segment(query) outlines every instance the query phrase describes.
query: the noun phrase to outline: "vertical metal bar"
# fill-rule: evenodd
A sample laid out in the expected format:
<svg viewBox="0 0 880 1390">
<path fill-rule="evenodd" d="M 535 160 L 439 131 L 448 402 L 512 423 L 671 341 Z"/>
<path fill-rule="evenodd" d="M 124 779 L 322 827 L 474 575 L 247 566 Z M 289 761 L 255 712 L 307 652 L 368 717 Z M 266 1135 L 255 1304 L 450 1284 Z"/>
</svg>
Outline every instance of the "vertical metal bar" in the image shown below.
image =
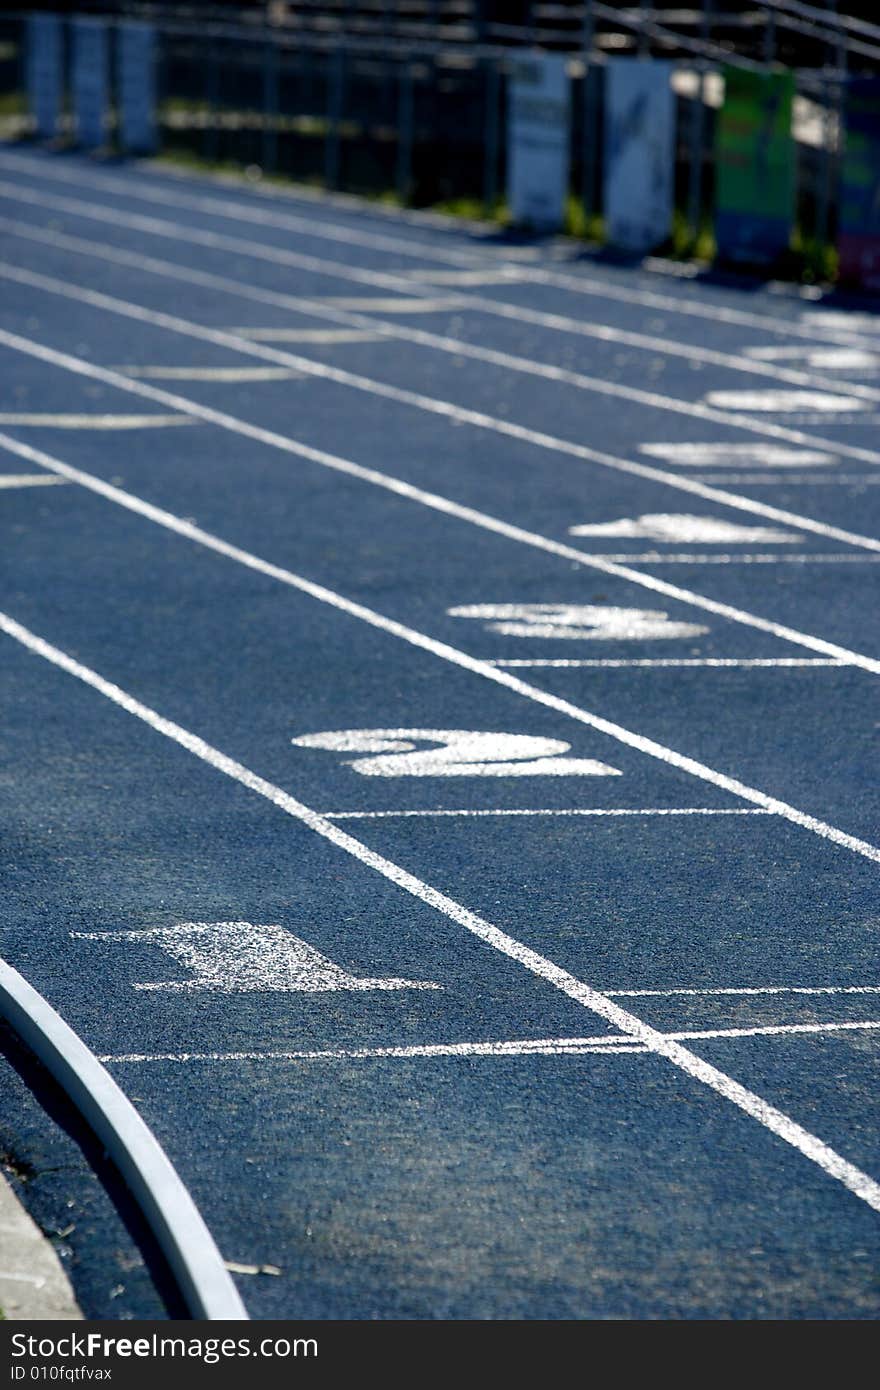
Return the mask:
<svg viewBox="0 0 880 1390">
<path fill-rule="evenodd" d="M 398 196 L 403 206 L 409 203 L 412 190 L 414 88 L 412 64 L 409 57 L 404 57 L 401 61 L 398 79 L 397 157 L 396 182 Z"/>
<path fill-rule="evenodd" d="M 327 128 L 325 142 L 325 182 L 327 187 L 331 189 L 339 188 L 341 161 L 341 123 L 343 108 L 345 65 L 345 51 L 341 42 L 334 50 L 330 64 L 327 118 Z"/>
<path fill-rule="evenodd" d="M 485 216 L 490 217 L 494 216 L 498 194 L 499 134 L 499 60 L 494 54 L 485 59 L 484 158 L 483 183 L 483 200 Z"/>
<path fill-rule="evenodd" d="M 583 175 L 582 198 L 585 214 L 590 217 L 595 209 L 594 191 L 596 178 L 598 148 L 597 143 L 596 115 L 594 93 L 594 67 L 592 61 L 592 54 L 595 26 L 592 0 L 586 0 L 584 11 L 582 36 L 583 62 L 584 67 L 582 101 L 583 115 L 582 156 Z"/>
<path fill-rule="evenodd" d="M 207 162 L 216 162 L 218 147 L 218 133 L 217 129 L 219 93 L 219 64 L 218 41 L 212 38 L 209 43 L 205 72 L 205 87 L 206 119 L 203 135 L 203 156 Z"/>
<path fill-rule="evenodd" d="M 702 194 L 705 130 L 707 71 L 707 61 L 701 57 L 697 64 L 697 81 L 691 113 L 689 185 L 687 219 L 695 241 L 699 235 L 702 206 Z M 711 10 L 712 0 L 703 0 L 701 20 L 701 38 L 708 43 L 711 30 Z"/>
<path fill-rule="evenodd" d="M 263 115 L 261 164 L 264 170 L 274 172 L 277 167 L 277 129 L 279 106 L 279 52 L 278 45 L 271 37 L 267 37 L 264 44 L 263 59 Z"/>
</svg>

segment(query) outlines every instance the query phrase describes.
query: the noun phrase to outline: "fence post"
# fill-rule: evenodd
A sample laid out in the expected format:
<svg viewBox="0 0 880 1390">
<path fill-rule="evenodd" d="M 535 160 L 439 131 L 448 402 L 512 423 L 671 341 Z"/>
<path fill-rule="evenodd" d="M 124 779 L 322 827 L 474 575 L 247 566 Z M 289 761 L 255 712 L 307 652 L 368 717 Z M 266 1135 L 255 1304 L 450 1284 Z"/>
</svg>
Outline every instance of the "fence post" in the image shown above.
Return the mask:
<svg viewBox="0 0 880 1390">
<path fill-rule="evenodd" d="M 277 124 L 279 108 L 279 48 L 276 41 L 269 36 L 264 40 L 263 61 L 263 119 L 261 156 L 263 169 L 273 173 L 277 167 Z"/>
<path fill-rule="evenodd" d="M 396 182 L 398 197 L 403 205 L 407 205 L 411 197 L 412 183 L 414 100 L 412 63 L 410 56 L 402 58 L 398 78 L 398 98 Z"/>
<path fill-rule="evenodd" d="M 702 56 L 697 63 L 697 83 L 693 101 L 690 128 L 690 158 L 687 218 L 696 244 L 699 235 L 702 201 L 703 162 L 705 135 L 706 88 L 708 63 Z M 701 20 L 701 38 L 707 43 L 711 33 L 711 12 L 712 0 L 703 0 Z"/>
<path fill-rule="evenodd" d="M 483 184 L 483 202 L 485 215 L 490 218 L 494 216 L 498 193 L 499 133 L 499 91 L 500 83 L 499 63 L 496 55 L 491 55 L 486 58 L 485 77 L 485 108 L 484 112 L 485 130 Z"/>
<path fill-rule="evenodd" d="M 205 66 L 205 85 L 206 121 L 203 134 L 203 157 L 208 162 L 216 162 L 218 149 L 218 133 L 217 129 L 219 93 L 219 70 L 218 41 L 212 37 L 209 41 L 207 59 Z"/>
<path fill-rule="evenodd" d="M 325 183 L 328 188 L 335 189 L 339 187 L 341 160 L 341 133 L 340 129 L 343 107 L 345 64 L 345 50 L 340 42 L 333 52 L 329 83 L 327 119 L 327 132 L 325 142 Z"/>
<path fill-rule="evenodd" d="M 582 95 L 583 117 L 582 157 L 583 173 L 582 199 L 585 213 L 589 218 L 595 210 L 594 194 L 597 162 L 597 133 L 595 127 L 595 110 L 592 53 L 595 25 L 592 0 L 585 1 L 582 36 L 583 60 L 583 90 Z"/>
</svg>

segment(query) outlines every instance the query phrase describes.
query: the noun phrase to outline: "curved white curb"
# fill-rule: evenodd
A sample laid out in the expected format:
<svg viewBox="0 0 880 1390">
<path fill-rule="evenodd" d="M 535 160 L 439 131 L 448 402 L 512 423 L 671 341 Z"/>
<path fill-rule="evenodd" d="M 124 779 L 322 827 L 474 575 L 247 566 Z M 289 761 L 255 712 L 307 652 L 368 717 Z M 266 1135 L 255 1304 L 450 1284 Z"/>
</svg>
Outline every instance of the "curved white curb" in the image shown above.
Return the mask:
<svg viewBox="0 0 880 1390">
<path fill-rule="evenodd" d="M 188 1192 L 159 1143 L 109 1073 L 43 997 L 8 963 L 0 959 L 0 1013 L 54 1077 L 112 1156 L 165 1255 L 193 1318 L 216 1320 L 248 1320 L 248 1314 L 213 1239 Z"/>
</svg>

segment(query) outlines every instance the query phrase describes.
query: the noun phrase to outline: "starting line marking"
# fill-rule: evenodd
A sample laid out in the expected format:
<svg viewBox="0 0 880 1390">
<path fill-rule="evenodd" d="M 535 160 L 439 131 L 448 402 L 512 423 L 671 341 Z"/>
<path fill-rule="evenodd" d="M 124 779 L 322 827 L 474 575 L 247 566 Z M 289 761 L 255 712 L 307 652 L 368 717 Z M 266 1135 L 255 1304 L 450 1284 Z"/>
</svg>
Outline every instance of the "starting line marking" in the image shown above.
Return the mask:
<svg viewBox="0 0 880 1390">
<path fill-rule="evenodd" d="M 677 553 L 665 554 L 657 551 L 639 552 L 633 551 L 613 554 L 595 552 L 591 557 L 608 563 L 623 564 L 665 563 L 702 565 L 808 563 L 870 563 L 880 561 L 880 555 L 845 553 L 804 552 L 775 554 L 764 553 L 742 554 L 697 554 Z"/>
<path fill-rule="evenodd" d="M 0 413 L 0 425 L 6 426 L 75 429 L 118 430 L 186 426 L 200 423 L 194 416 L 181 414 L 138 414 L 12 413 Z"/>
<path fill-rule="evenodd" d="M 67 484 L 68 480 L 57 476 L 46 474 L 35 475 L 23 474 L 0 474 L 0 489 L 9 489 Z"/>
<path fill-rule="evenodd" d="M 263 1052 L 122 1054 L 102 1056 L 99 1060 L 104 1063 L 283 1061 L 321 1061 L 393 1058 L 406 1059 L 415 1058 L 544 1055 L 628 1054 L 651 1055 L 651 1049 L 620 1034 L 609 1034 L 580 1038 L 564 1038 L 490 1042 L 419 1045 L 376 1048 Z M 670 1041 L 699 1040 L 831 1033 L 845 1031 L 880 1031 L 880 1021 L 770 1025 L 745 1028 L 669 1032 L 659 1035 Z"/>
<path fill-rule="evenodd" d="M 787 668 L 842 667 L 848 664 L 840 660 L 828 658 L 688 658 L 626 659 L 550 658 L 494 659 L 484 658 L 485 664 L 506 668 L 540 667 L 559 668 Z"/>
<path fill-rule="evenodd" d="M 159 713 L 1 612 L 0 629 L 25 648 L 89 687 L 174 744 L 256 794 L 416 899 L 454 922 L 478 940 L 599 1017 L 741 1111 L 791 1147 L 873 1209 L 880 1212 L 880 1184 L 792 1118 L 718 1068 L 533 949 L 370 848 L 309 807 L 189 731 Z M 749 800 L 762 800 L 812 830 L 880 863 L 879 850 L 730 779 L 722 778 Z M 636 736 L 644 751 L 661 746 Z M 684 758 L 681 765 L 696 769 L 699 765 Z M 598 720 L 607 729 L 620 728 Z M 427 640 L 418 635 L 420 646 Z"/>
<path fill-rule="evenodd" d="M 575 808 L 500 809 L 490 808 L 486 809 L 435 809 L 323 812 L 328 820 L 436 817 L 535 817 L 546 816 L 569 817 L 661 816 L 723 815 L 775 815 L 773 811 L 763 808 Z"/>
</svg>

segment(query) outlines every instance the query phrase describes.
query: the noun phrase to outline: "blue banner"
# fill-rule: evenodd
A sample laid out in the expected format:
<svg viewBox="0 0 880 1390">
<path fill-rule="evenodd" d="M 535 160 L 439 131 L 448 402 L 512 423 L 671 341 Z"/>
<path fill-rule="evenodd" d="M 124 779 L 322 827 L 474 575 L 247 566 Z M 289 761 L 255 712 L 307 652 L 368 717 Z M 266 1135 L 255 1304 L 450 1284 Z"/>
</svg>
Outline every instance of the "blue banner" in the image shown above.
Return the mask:
<svg viewBox="0 0 880 1390">
<path fill-rule="evenodd" d="M 96 148 L 105 144 L 109 103 L 107 25 L 101 20 L 77 17 L 72 21 L 73 45 L 72 88 L 78 143 L 86 148 Z"/>
<path fill-rule="evenodd" d="M 852 80 L 847 92 L 845 114 L 845 152 L 842 160 L 838 244 L 840 281 L 875 290 L 880 288 L 880 78 L 871 77 Z"/>
<path fill-rule="evenodd" d="M 121 22 L 117 32 L 116 68 L 119 109 L 119 137 L 122 148 L 133 153 L 147 154 L 154 152 L 157 147 L 156 90 L 156 31 L 152 25 L 136 22 Z"/>
<path fill-rule="evenodd" d="M 63 39 L 60 17 L 54 14 L 31 15 L 27 21 L 26 83 L 29 109 L 35 120 L 35 133 L 41 138 L 52 138 L 57 132 L 63 97 Z"/>
<path fill-rule="evenodd" d="M 606 65 L 604 158 L 604 210 L 608 240 L 616 246 L 637 252 L 646 252 L 668 238 L 672 229 L 675 159 L 675 96 L 671 86 L 671 63 L 624 58 L 609 60 Z"/>
</svg>

